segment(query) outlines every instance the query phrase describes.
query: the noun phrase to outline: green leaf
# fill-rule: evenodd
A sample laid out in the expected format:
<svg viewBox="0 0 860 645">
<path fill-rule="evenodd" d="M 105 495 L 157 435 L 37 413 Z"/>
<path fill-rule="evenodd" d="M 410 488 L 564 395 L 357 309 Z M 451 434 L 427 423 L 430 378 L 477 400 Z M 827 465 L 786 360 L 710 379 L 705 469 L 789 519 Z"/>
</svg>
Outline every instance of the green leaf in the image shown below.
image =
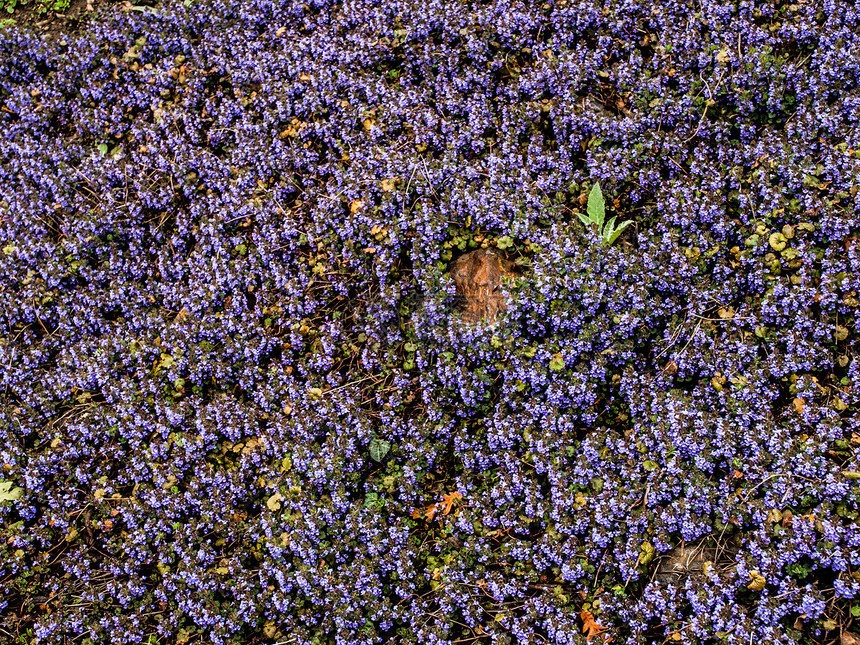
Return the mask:
<svg viewBox="0 0 860 645">
<path fill-rule="evenodd" d="M 549 363 L 549 369 L 553 371 L 560 371 L 565 368 L 565 363 L 563 357 L 561 353 L 555 353 L 552 357 Z"/>
<path fill-rule="evenodd" d="M 629 225 L 633 223 L 632 220 L 628 220 L 623 222 L 620 226 L 609 234 L 607 244 L 612 244 L 618 237 Z"/>
<path fill-rule="evenodd" d="M 371 440 L 369 447 L 370 458 L 377 462 L 380 462 L 390 450 L 391 446 L 390 442 L 376 438 Z"/>
<path fill-rule="evenodd" d="M 653 471 L 657 469 L 659 465 L 655 462 L 651 460 L 646 460 L 643 464 L 644 468 L 649 471 Z"/>
<path fill-rule="evenodd" d="M 610 244 L 610 238 L 613 232 L 613 225 L 616 218 L 614 215 L 610 220 L 606 223 L 601 235 L 605 244 Z"/>
<path fill-rule="evenodd" d="M 592 188 L 589 195 L 587 205 L 587 210 L 591 220 L 598 224 L 598 230 L 602 230 L 605 216 L 605 202 L 598 182 Z"/>
<path fill-rule="evenodd" d="M 102 143 L 97 146 L 97 148 L 101 154 L 102 156 L 106 155 L 108 151 L 108 147 L 107 144 Z"/>
<path fill-rule="evenodd" d="M 591 219 L 585 215 L 581 213 L 577 213 L 577 215 L 582 223 L 587 227 L 592 223 Z"/>
<path fill-rule="evenodd" d="M 0 501 L 15 501 L 21 498 L 24 493 L 24 489 L 19 487 L 12 487 L 12 481 L 0 481 Z"/>
</svg>

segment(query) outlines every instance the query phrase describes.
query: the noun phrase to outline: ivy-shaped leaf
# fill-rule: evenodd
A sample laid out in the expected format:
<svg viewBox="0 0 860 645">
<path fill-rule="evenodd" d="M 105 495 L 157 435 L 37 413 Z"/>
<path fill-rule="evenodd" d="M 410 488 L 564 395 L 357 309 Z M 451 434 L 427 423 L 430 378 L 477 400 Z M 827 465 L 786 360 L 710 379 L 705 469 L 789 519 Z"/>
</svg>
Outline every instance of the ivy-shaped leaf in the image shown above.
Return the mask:
<svg viewBox="0 0 860 645">
<path fill-rule="evenodd" d="M 371 440 L 369 447 L 370 458 L 377 462 L 380 462 L 390 450 L 391 446 L 390 442 L 376 438 Z"/>
<path fill-rule="evenodd" d="M 13 487 L 11 481 L 0 481 L 0 501 L 15 501 L 21 498 L 25 492 L 23 488 L 17 487 Z"/>
</svg>

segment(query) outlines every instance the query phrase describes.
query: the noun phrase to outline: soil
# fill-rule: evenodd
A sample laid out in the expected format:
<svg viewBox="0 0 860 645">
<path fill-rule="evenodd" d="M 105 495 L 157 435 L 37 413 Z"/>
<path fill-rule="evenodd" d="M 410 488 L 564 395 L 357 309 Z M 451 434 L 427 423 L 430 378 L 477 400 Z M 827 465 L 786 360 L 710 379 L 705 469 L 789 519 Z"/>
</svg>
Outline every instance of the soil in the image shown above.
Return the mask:
<svg viewBox="0 0 860 645">
<path fill-rule="evenodd" d="M 25 5 L 18 5 L 12 14 L 0 13 L 0 20 L 7 19 L 12 19 L 19 25 L 32 28 L 49 42 L 60 39 L 64 36 L 76 33 L 83 22 L 98 13 L 103 9 L 112 5 L 123 10 L 129 10 L 133 5 L 127 0 L 120 1 L 112 0 L 70 0 L 69 8 L 65 12 L 59 13 L 52 11 L 41 13 L 37 10 L 39 5 L 32 1 Z"/>
</svg>

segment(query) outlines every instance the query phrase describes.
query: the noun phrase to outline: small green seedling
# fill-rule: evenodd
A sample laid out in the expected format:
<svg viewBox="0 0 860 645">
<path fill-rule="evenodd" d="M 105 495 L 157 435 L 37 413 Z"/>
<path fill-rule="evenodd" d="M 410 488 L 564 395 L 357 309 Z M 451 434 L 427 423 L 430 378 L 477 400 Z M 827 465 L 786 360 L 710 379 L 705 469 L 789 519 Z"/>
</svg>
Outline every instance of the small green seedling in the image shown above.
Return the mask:
<svg viewBox="0 0 860 645">
<path fill-rule="evenodd" d="M 611 245 L 632 221 L 631 219 L 623 222 L 617 227 L 614 226 L 616 217 L 613 216 L 609 221 L 604 224 L 605 214 L 605 202 L 600 188 L 599 183 L 595 183 L 589 195 L 587 205 L 587 216 L 580 213 L 576 213 L 586 227 L 592 224 L 596 225 L 596 229 L 602 240 L 604 245 Z"/>
</svg>

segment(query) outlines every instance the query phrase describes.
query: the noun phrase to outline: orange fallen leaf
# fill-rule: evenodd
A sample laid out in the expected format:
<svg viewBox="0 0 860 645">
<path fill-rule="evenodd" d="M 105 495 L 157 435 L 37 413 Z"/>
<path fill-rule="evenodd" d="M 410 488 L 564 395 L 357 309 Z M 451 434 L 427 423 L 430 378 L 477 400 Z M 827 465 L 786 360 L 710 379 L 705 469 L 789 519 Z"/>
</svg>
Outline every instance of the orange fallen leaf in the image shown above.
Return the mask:
<svg viewBox="0 0 860 645">
<path fill-rule="evenodd" d="M 416 508 L 412 511 L 411 516 L 414 519 L 421 519 L 422 517 L 426 519 L 431 520 L 434 516 L 436 512 L 436 506 L 434 503 L 423 508 Z"/>
<path fill-rule="evenodd" d="M 444 508 L 443 511 L 445 515 L 449 514 L 451 511 L 455 500 L 463 500 L 463 495 L 456 491 L 445 495 L 443 497 Z"/>
<path fill-rule="evenodd" d="M 586 636 L 586 642 L 590 642 L 592 638 L 601 634 L 608 629 L 607 627 L 600 625 L 596 622 L 592 613 L 586 610 L 584 610 L 579 614 L 583 622 L 583 632 Z"/>
<path fill-rule="evenodd" d="M 803 412 L 805 404 L 805 399 L 798 397 L 793 400 L 793 405 L 797 413 L 799 414 Z"/>
</svg>

